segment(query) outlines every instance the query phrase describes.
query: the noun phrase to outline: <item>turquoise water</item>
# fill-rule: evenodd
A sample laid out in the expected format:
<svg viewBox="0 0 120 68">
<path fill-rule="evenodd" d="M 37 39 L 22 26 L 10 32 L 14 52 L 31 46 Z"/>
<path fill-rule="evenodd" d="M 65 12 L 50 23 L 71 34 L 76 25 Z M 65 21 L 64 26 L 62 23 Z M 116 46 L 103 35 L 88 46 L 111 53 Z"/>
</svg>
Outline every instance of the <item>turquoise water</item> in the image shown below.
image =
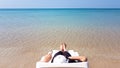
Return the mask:
<svg viewBox="0 0 120 68">
<path fill-rule="evenodd" d="M 26 27 L 38 28 L 42 27 L 40 28 L 51 27 L 55 27 L 66 28 L 64 27 L 72 28 L 81 27 L 79 28 L 84 27 L 100 27 L 98 28 L 105 27 L 119 27 L 120 25 L 120 9 L 1 9 L 0 12 L 0 30 L 5 29 L 14 29 Z"/>
</svg>

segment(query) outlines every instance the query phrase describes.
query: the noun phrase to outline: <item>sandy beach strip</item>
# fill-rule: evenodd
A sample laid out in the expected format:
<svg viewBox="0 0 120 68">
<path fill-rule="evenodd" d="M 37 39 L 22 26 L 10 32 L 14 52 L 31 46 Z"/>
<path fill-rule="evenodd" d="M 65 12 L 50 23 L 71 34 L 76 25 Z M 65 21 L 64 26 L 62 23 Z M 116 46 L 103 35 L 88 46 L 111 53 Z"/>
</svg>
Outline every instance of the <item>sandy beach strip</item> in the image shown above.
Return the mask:
<svg viewBox="0 0 120 68">
<path fill-rule="evenodd" d="M 120 66 L 120 46 L 120 42 L 119 36 L 120 38 L 120 34 L 119 30 L 115 29 L 104 29 L 100 28 L 98 29 L 90 28 L 92 29 L 87 28 L 75 29 L 69 28 L 61 29 L 63 28 L 58 29 L 52 28 L 54 29 L 47 29 L 47 28 L 42 31 L 40 30 L 33 30 L 29 31 L 27 30 L 23 30 L 23 29 L 18 32 L 17 30 L 13 32 L 9 32 L 8 34 L 1 34 L 2 38 L 0 42 L 0 68 L 35 68 L 35 66 L 36 62 L 40 60 L 41 57 L 50 51 L 54 49 L 59 49 L 59 45 L 63 42 L 65 42 L 68 46 L 67 50 L 68 49 L 72 49 L 76 51 L 81 55 L 83 55 L 87 57 L 88 58 L 89 66 L 91 68 L 119 68 Z"/>
</svg>

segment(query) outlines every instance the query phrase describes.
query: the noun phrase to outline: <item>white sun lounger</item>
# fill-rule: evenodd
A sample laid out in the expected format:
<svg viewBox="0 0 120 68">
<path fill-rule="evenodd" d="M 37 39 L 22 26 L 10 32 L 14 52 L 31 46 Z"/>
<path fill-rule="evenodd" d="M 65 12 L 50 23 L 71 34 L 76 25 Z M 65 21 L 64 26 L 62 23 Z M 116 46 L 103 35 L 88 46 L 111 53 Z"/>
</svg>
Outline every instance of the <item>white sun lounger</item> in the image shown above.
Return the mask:
<svg viewBox="0 0 120 68">
<path fill-rule="evenodd" d="M 88 68 L 88 62 L 84 62 L 72 63 L 49 63 L 52 61 L 50 60 L 51 61 L 47 63 L 41 62 L 38 61 L 36 64 L 36 68 L 62 68 L 60 67 L 65 68 Z M 71 55 L 72 56 L 79 56 L 78 52 L 74 52 L 73 50 L 68 50 L 68 51 Z M 52 55 L 53 58 L 54 54 L 58 52 L 58 50 L 53 50 Z"/>
</svg>

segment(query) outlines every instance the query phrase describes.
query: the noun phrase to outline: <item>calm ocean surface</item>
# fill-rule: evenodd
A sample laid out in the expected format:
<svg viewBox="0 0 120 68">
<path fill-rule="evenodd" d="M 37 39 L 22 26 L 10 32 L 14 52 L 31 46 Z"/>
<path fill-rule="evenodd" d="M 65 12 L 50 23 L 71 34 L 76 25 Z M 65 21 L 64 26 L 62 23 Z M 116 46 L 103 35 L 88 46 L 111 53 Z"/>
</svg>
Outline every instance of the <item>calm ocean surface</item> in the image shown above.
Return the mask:
<svg viewBox="0 0 120 68">
<path fill-rule="evenodd" d="M 120 9 L 0 9 L 0 30 L 15 29 L 26 27 L 41 28 L 50 27 L 55 28 L 53 27 L 58 27 L 62 28 L 66 27 L 70 28 L 89 27 L 95 27 L 99 28 L 108 27 L 118 27 L 119 29 L 120 23 Z"/>
</svg>

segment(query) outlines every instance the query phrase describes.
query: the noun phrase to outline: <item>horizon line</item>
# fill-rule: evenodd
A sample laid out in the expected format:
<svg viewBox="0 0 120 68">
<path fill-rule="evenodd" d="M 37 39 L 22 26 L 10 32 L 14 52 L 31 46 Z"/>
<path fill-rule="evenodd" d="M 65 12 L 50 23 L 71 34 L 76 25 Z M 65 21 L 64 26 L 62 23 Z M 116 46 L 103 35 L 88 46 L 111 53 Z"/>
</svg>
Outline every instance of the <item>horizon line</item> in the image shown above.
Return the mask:
<svg viewBox="0 0 120 68">
<path fill-rule="evenodd" d="M 0 8 L 1 9 L 26 9 L 31 10 L 29 9 L 33 10 L 31 9 L 37 9 L 35 10 L 40 9 L 109 9 L 107 10 L 114 9 L 120 9 L 120 8 Z"/>
</svg>

